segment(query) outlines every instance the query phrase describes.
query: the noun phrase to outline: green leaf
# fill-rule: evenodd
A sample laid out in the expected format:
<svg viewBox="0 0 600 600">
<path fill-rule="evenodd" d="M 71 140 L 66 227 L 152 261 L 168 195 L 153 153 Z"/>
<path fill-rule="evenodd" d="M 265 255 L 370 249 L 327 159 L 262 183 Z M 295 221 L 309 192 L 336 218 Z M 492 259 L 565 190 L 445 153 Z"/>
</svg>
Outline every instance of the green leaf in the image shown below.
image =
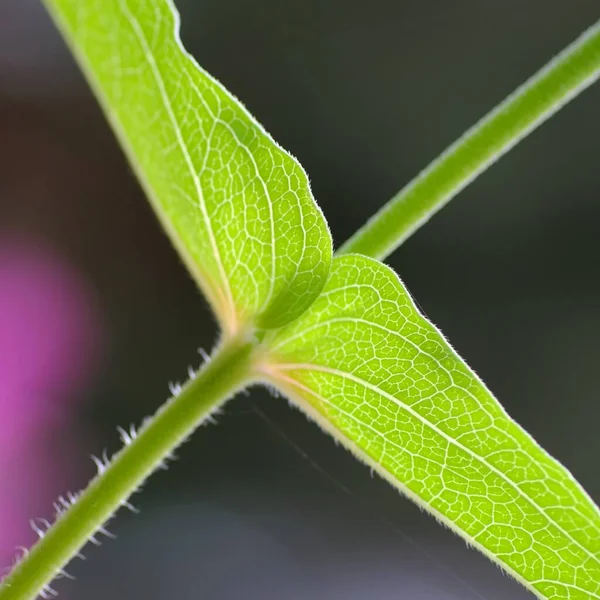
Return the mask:
<svg viewBox="0 0 600 600">
<path fill-rule="evenodd" d="M 295 159 L 275 143 L 236 98 L 206 72 L 184 50 L 179 38 L 179 18 L 170 1 L 162 0 L 54 0 L 48 5 L 89 79 L 130 160 L 166 230 L 207 297 L 227 333 L 232 334 L 244 326 L 275 327 L 294 319 L 308 307 L 324 285 L 332 252 L 330 235 L 322 214 L 313 199 L 306 174 Z"/>
<path fill-rule="evenodd" d="M 570 474 L 509 417 L 481 381 L 459 357 L 436 328 L 421 315 L 395 273 L 380 262 L 355 254 L 333 259 L 329 279 L 321 295 L 302 317 L 265 339 L 269 354 L 262 366 L 263 375 L 356 454 L 407 495 L 500 564 L 540 597 L 570 600 L 600 598 L 600 512 Z"/>
</svg>

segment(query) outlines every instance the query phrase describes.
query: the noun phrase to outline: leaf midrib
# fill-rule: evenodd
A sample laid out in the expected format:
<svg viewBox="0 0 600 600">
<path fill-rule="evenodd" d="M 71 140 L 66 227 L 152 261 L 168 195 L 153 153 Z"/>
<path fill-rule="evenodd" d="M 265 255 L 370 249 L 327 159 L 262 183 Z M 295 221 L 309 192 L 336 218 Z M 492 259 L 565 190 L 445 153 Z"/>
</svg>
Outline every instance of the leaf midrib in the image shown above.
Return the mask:
<svg viewBox="0 0 600 600">
<path fill-rule="evenodd" d="M 203 190 L 198 175 L 195 170 L 188 147 L 184 139 L 168 95 L 161 72 L 150 49 L 144 32 L 139 22 L 131 12 L 126 0 L 120 0 L 119 4 L 123 15 L 128 21 L 149 66 L 158 88 L 162 102 L 167 113 L 188 170 L 192 178 L 198 197 L 198 205 L 207 228 L 210 244 L 213 251 L 226 297 L 229 304 L 231 318 L 236 318 L 236 313 L 229 281 L 225 273 L 221 257 L 205 202 Z M 175 38 L 177 41 L 177 31 L 175 31 Z"/>
<path fill-rule="evenodd" d="M 410 406 L 371 383 L 353 375 L 340 370 L 309 363 L 278 363 L 272 366 L 273 370 L 300 370 L 321 372 L 347 379 L 374 391 L 391 401 L 417 419 L 423 424 L 455 446 L 470 455 L 501 478 L 535 509 L 546 517 L 549 523 L 553 524 L 564 536 L 580 549 L 600 567 L 600 560 L 597 556 L 575 539 L 552 518 L 546 513 L 545 509 L 540 506 L 529 496 L 511 479 L 491 464 L 487 460 L 459 442 L 441 430 L 433 423 L 424 417 Z M 340 411 L 339 407 L 333 407 Z"/>
<path fill-rule="evenodd" d="M 437 508 L 425 500 L 403 482 L 388 468 L 370 456 L 365 450 L 349 437 L 345 437 L 344 443 L 355 455 L 383 477 L 411 500 L 430 513 L 441 523 L 457 534 L 463 537 L 469 545 L 474 547 L 512 576 L 537 597 L 546 598 L 535 588 L 530 580 L 526 579 L 510 564 L 502 559 L 476 539 L 468 532 L 460 527 Z M 312 389 L 293 378 L 279 373 L 275 379 L 272 372 L 265 372 L 268 383 L 275 384 L 284 381 L 292 387 L 305 392 L 326 404 L 334 406 Z M 325 420 L 321 422 L 322 415 L 318 410 L 309 405 L 302 408 L 326 431 L 331 432 L 330 423 Z M 364 424 L 343 411 L 345 415 L 362 425 Z M 555 583 L 554 581 L 538 580 L 532 583 L 544 582 Z M 287 388 L 287 393 L 294 397 L 292 390 Z M 284 385 L 281 389 L 286 389 Z"/>
</svg>

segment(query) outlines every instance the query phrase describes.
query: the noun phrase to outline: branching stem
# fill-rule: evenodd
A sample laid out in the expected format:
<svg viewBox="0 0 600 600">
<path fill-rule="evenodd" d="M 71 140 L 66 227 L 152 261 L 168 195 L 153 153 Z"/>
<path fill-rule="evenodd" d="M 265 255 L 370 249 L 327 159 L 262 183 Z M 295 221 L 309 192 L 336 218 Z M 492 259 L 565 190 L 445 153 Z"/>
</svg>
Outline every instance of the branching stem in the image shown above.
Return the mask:
<svg viewBox="0 0 600 600">
<path fill-rule="evenodd" d="M 600 20 L 468 131 L 396 195 L 381 209 L 339 249 L 338 253 L 359 253 L 383 260 L 465 187 L 516 144 L 568 102 L 597 80 L 600 75 Z"/>
</svg>

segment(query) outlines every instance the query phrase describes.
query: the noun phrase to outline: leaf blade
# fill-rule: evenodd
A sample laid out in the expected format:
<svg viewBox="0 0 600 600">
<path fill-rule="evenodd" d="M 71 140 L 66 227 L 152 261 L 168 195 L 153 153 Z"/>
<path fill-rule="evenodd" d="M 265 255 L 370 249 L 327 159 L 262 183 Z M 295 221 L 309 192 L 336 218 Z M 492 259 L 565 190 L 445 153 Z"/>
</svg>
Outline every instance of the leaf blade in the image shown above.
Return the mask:
<svg viewBox="0 0 600 600">
<path fill-rule="evenodd" d="M 296 321 L 269 337 L 270 356 L 263 369 L 269 380 L 298 402 L 305 411 L 390 481 L 513 574 L 540 597 L 574 599 L 600 597 L 600 512 L 569 472 L 545 452 L 506 413 L 484 385 L 447 343 L 439 331 L 420 314 L 394 271 L 372 259 L 356 255 L 334 258 L 328 282 L 320 298 Z"/>
<path fill-rule="evenodd" d="M 263 328 L 277 327 L 295 318 L 315 299 L 324 284 L 331 255 L 331 238 L 324 218 L 312 196 L 306 173 L 292 156 L 275 143 L 238 100 L 196 63 L 183 47 L 179 37 L 179 15 L 170 0 L 47 0 L 47 5 L 71 45 L 168 234 L 209 301 L 226 332 L 232 334 L 249 322 Z"/>
</svg>

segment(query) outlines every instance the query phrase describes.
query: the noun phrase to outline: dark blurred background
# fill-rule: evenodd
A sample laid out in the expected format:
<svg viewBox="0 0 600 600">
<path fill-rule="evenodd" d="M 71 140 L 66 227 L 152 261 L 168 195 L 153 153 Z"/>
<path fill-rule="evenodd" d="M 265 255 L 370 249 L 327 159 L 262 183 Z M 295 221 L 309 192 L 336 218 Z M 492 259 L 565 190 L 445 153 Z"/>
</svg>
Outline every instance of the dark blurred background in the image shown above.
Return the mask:
<svg viewBox="0 0 600 600">
<path fill-rule="evenodd" d="M 0 560 L 9 566 L 16 547 L 32 542 L 28 517 L 51 517 L 54 497 L 82 487 L 95 470 L 87 456 L 118 448 L 117 426 L 138 423 L 167 397 L 169 381 L 184 380 L 187 365 L 199 365 L 198 347 L 209 350 L 217 332 L 205 304 L 158 225 L 80 73 L 38 0 L 2 0 L 0 7 Z M 368 471 L 282 400 L 255 390 L 230 402 L 216 424 L 201 428 L 166 472 L 157 474 L 134 500 L 141 514 L 121 514 L 111 528 L 120 538 L 86 550 L 87 562 L 75 561 L 69 570 L 78 580 L 55 585 L 66 598 L 162 599 L 523 599 L 531 597 L 494 566 Z M 282 145 L 302 160 L 338 244 L 460 134 L 599 17 L 597 0 L 462 1 L 358 0 L 179 0 L 185 43 L 201 63 L 242 100 Z M 389 259 L 422 307 L 494 391 L 512 415 L 575 474 L 595 499 L 600 499 L 598 374 L 600 367 L 600 88 L 599 84 L 572 103 L 473 184 Z"/>
</svg>

